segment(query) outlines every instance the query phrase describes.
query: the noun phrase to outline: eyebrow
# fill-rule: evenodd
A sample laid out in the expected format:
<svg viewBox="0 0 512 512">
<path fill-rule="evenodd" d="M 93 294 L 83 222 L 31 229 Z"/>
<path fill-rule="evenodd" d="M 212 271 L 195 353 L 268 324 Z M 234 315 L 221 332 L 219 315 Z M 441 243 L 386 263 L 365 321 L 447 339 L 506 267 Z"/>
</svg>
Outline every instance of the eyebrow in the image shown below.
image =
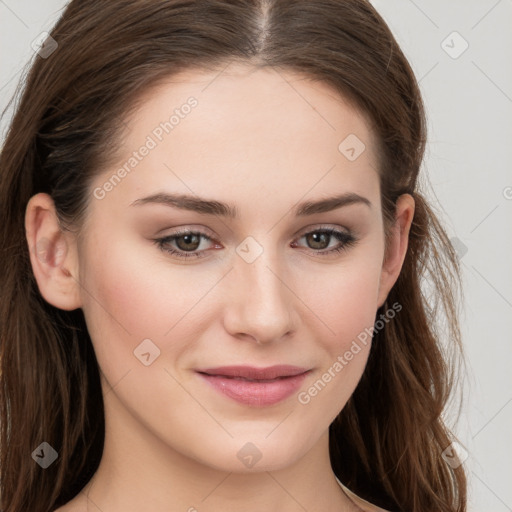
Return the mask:
<svg viewBox="0 0 512 512">
<path fill-rule="evenodd" d="M 235 219 L 239 218 L 239 211 L 236 206 L 227 204 L 219 201 L 206 199 L 195 196 L 184 194 L 157 193 L 143 198 L 138 199 L 132 202 L 129 206 L 139 206 L 147 204 L 160 204 L 194 212 L 206 215 L 215 215 Z M 354 204 L 365 204 L 372 209 L 372 203 L 366 198 L 351 192 L 313 201 L 305 201 L 295 206 L 292 210 L 293 214 L 300 217 L 327 212 L 346 206 Z"/>
</svg>

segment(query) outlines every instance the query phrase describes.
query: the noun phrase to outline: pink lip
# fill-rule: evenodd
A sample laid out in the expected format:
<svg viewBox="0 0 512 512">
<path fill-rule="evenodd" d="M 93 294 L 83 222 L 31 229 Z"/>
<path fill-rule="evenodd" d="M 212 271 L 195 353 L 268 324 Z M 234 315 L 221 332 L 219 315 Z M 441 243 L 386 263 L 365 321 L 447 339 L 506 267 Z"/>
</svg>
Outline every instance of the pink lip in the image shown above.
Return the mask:
<svg viewBox="0 0 512 512">
<path fill-rule="evenodd" d="M 218 391 L 243 404 L 257 406 L 267 406 L 280 402 L 298 390 L 310 370 L 291 365 L 277 365 L 272 367 L 258 368 L 247 366 L 229 366 L 196 370 L 199 375 Z"/>
</svg>

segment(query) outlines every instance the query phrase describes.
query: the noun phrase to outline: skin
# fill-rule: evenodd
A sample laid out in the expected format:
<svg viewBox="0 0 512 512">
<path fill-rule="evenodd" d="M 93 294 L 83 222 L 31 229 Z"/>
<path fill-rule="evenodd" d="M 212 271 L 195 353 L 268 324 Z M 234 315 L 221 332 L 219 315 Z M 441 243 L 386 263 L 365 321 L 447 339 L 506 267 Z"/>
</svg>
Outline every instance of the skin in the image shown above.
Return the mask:
<svg viewBox="0 0 512 512">
<path fill-rule="evenodd" d="M 82 307 L 101 371 L 106 421 L 105 449 L 99 469 L 79 495 L 59 511 L 239 511 L 346 511 L 359 510 L 336 483 L 329 461 L 328 427 L 352 394 L 364 370 L 370 347 L 370 342 L 307 404 L 300 404 L 297 393 L 273 406 L 259 407 L 240 404 L 209 387 L 193 369 L 238 364 L 266 367 L 276 364 L 292 364 L 312 369 L 299 391 L 308 390 L 350 346 L 360 333 L 374 324 L 376 314 L 399 275 L 405 256 L 415 200 L 409 195 L 400 196 L 390 251 L 385 255 L 375 139 L 364 116 L 335 93 L 328 85 L 276 70 L 257 70 L 237 63 L 221 72 L 185 71 L 147 93 L 137 113 L 128 119 L 120 167 L 170 113 L 193 95 L 199 103 L 104 199 L 91 198 L 82 237 L 60 230 L 51 197 L 43 193 L 32 197 L 26 209 L 26 230 L 34 273 L 43 298 L 64 311 Z M 237 220 L 187 211 L 160 204 L 131 206 L 132 201 L 159 192 L 187 193 L 236 205 L 241 216 Z M 182 260 L 159 249 L 153 239 L 175 233 L 178 227 L 201 230 L 214 240 L 203 239 L 197 248 L 205 257 Z M 358 203 L 304 218 L 291 214 L 296 203 L 351 191 L 371 200 L 371 207 Z M 334 237 L 326 238 L 323 245 L 304 235 L 324 226 L 357 236 L 357 244 L 325 257 L 318 253 L 342 244 Z M 355 134 L 367 148 L 352 162 L 337 147 L 350 134 Z M 143 365 L 133 352 L 148 337 L 161 352 L 149 366 Z M 262 247 L 262 253 L 250 264 L 235 251 L 249 235 Z M 256 446 L 262 458 L 249 469 L 236 455 L 247 442 Z M 113 166 L 96 177 L 90 189 L 101 187 L 118 167 Z M 168 245 L 177 250 L 187 246 L 183 238 Z"/>
</svg>

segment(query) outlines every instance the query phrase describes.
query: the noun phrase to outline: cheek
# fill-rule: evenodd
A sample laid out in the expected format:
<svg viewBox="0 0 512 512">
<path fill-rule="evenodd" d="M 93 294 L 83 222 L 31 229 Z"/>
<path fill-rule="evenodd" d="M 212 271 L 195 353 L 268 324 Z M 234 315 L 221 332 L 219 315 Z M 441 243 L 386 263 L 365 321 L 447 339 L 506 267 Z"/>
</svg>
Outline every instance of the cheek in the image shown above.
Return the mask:
<svg viewBox="0 0 512 512">
<path fill-rule="evenodd" d="M 361 256 L 350 261 L 347 259 L 346 265 L 340 264 L 335 271 L 331 268 L 322 276 L 316 275 L 314 279 L 306 284 L 304 293 L 308 298 L 308 304 L 322 322 L 322 338 L 326 349 L 331 355 L 345 349 L 360 333 L 373 326 L 377 309 L 379 285 L 381 272 L 380 259 L 370 254 L 365 255 L 361 253 Z"/>
<path fill-rule="evenodd" d="M 307 289 L 318 291 L 307 293 L 314 312 L 321 320 L 324 327 L 321 331 L 322 335 L 316 337 L 318 345 L 322 347 L 324 356 L 314 379 L 298 398 L 300 403 L 307 406 L 310 412 L 315 410 L 332 420 L 344 406 L 356 387 L 364 371 L 371 346 L 372 332 L 376 317 L 381 266 L 378 251 L 359 254 L 358 259 L 348 260 L 346 265 L 340 265 L 335 274 L 332 270 L 323 278 L 315 279 L 316 287 L 310 282 Z"/>
<path fill-rule="evenodd" d="M 91 294 L 87 301 L 90 309 L 95 308 L 103 321 L 114 324 L 128 332 L 135 338 L 146 337 L 163 337 L 198 301 L 208 288 L 208 280 L 198 279 L 186 267 L 178 268 L 173 272 L 169 271 L 170 265 L 166 265 L 165 256 L 160 257 L 157 246 L 152 247 L 150 241 L 136 242 L 119 239 L 113 244 L 103 246 L 101 251 L 92 249 L 89 253 L 89 258 L 85 274 L 85 282 Z"/>
<path fill-rule="evenodd" d="M 374 298 L 374 293 L 360 293 L 340 302 L 340 307 L 331 306 L 334 316 L 337 312 L 337 319 L 331 319 L 331 325 L 336 334 L 335 336 L 324 335 L 319 341 L 323 346 L 323 352 L 324 356 L 312 379 L 303 387 L 297 396 L 297 401 L 303 408 L 304 422 L 310 426 L 312 432 L 320 430 L 331 423 L 345 406 L 356 388 L 362 376 L 367 363 L 372 341 L 372 333 L 371 328 L 374 324 L 375 316 L 375 311 L 367 306 Z M 323 422 L 319 423 L 317 418 L 323 418 Z"/>
<path fill-rule="evenodd" d="M 80 271 L 82 286 L 83 308 L 88 328 L 99 362 L 108 366 L 112 360 L 117 362 L 112 365 L 112 379 L 123 374 L 135 362 L 139 364 L 133 352 L 145 339 L 150 339 L 162 354 L 175 360 L 199 335 L 198 322 L 192 320 L 200 309 L 200 302 L 218 280 L 218 276 L 207 269 L 201 271 L 195 266 L 172 267 L 165 259 L 165 255 L 158 255 L 158 247 L 151 247 L 151 242 L 143 243 L 120 238 L 109 244 L 105 235 L 101 240 L 98 234 L 85 253 L 84 264 Z M 155 360 L 162 364 L 164 358 Z"/>
</svg>

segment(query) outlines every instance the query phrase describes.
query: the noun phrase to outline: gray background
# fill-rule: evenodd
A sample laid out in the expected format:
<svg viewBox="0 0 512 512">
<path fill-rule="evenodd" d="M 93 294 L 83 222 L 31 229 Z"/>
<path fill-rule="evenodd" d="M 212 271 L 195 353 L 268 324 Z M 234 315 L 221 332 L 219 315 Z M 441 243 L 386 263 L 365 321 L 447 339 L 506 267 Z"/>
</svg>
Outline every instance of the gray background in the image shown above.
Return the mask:
<svg viewBox="0 0 512 512">
<path fill-rule="evenodd" d="M 464 463 L 469 473 L 470 512 L 489 510 L 499 512 L 512 511 L 512 379 L 509 366 L 512 359 L 512 229 L 512 70 L 512 0 L 371 0 L 374 5 L 387 21 L 418 77 L 427 108 L 429 136 L 424 169 L 426 192 L 444 222 L 450 237 L 455 237 L 464 274 L 466 300 L 461 320 L 468 367 L 464 407 L 455 431 L 470 454 Z M 0 110 L 4 108 L 16 88 L 23 68 L 33 55 L 30 43 L 43 31 L 49 31 L 67 2 L 62 0 L 0 0 Z M 9 109 L 0 127 L 2 142 L 12 109 Z M 449 420 L 455 417 L 455 409 L 448 409 L 446 415 Z"/>
</svg>

